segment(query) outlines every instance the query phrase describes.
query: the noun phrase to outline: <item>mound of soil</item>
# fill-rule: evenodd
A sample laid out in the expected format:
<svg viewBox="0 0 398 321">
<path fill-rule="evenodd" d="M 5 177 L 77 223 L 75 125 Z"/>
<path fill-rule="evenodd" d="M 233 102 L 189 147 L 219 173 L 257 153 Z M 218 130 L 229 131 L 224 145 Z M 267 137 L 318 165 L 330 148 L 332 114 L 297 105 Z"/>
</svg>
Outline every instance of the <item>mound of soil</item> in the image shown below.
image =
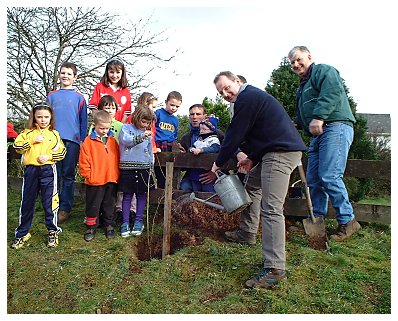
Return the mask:
<svg viewBox="0 0 398 321">
<path fill-rule="evenodd" d="M 325 236 L 317 237 L 307 237 L 309 246 L 314 249 L 319 250 L 328 250 L 329 246 L 328 245 L 328 240 L 326 236 L 325 234 Z"/>
<path fill-rule="evenodd" d="M 170 236 L 170 254 L 187 246 L 201 245 L 205 236 L 221 241 L 227 242 L 224 236 L 224 232 L 239 227 L 240 217 L 239 213 L 229 214 L 225 211 L 220 210 L 198 201 L 190 201 L 189 194 L 185 194 L 173 201 L 172 208 L 172 225 L 183 228 L 183 232 L 173 232 Z M 140 239 L 137 245 L 137 257 L 141 260 L 145 261 L 154 258 L 161 259 L 163 239 L 161 235 L 152 235 L 149 240 L 145 238 Z M 303 227 L 301 218 L 293 217 L 285 217 L 286 231 L 286 239 L 295 234 L 305 234 Z M 312 239 L 308 238 L 308 245 L 314 249 L 323 250 L 327 249 L 327 239 Z M 219 197 L 215 197 L 210 201 L 222 205 Z M 162 223 L 162 214 L 156 218 L 157 223 Z M 261 223 L 260 221 L 259 233 L 261 234 Z"/>
<path fill-rule="evenodd" d="M 229 214 L 225 211 L 219 210 L 197 201 L 190 202 L 189 194 L 185 194 L 177 199 L 173 207 L 172 219 L 172 223 L 183 227 L 199 229 L 203 231 L 211 232 L 213 231 L 222 232 L 233 229 L 239 226 L 239 214 Z M 221 204 L 221 201 L 216 197 L 211 200 L 211 201 L 217 204 Z"/>
</svg>

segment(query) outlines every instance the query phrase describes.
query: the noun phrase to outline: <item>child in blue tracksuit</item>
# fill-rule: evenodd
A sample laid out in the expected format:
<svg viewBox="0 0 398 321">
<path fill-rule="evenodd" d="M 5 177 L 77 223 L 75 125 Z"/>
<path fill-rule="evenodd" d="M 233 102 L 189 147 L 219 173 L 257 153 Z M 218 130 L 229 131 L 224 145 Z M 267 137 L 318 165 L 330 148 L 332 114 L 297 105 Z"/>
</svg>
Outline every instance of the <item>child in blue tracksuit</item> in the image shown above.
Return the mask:
<svg viewBox="0 0 398 321">
<path fill-rule="evenodd" d="M 173 114 L 176 113 L 182 102 L 182 96 L 178 91 L 173 91 L 169 93 L 165 102 L 165 107 L 155 110 L 156 119 L 155 128 L 156 126 L 155 143 L 157 148 L 162 152 L 172 152 L 173 146 L 177 146 L 178 132 L 178 127 L 179 123 L 178 118 Z M 165 167 L 155 167 L 155 172 L 157 183 L 158 188 L 164 188 L 165 184 Z"/>
<path fill-rule="evenodd" d="M 58 226 L 58 217 L 59 201 L 57 189 L 57 173 L 55 163 L 63 159 L 66 153 L 66 149 L 61 139 L 59 134 L 54 128 L 54 117 L 53 110 L 48 103 L 39 103 L 34 106 L 30 114 L 28 122 L 24 131 L 16 137 L 13 146 L 17 153 L 23 154 L 22 159 L 24 167 L 24 173 L 22 189 L 22 199 L 19 214 L 19 224 L 15 231 L 15 239 L 11 246 L 13 249 L 20 249 L 31 236 L 29 232 L 32 223 L 36 200 L 40 191 L 42 203 L 45 214 L 45 224 L 48 230 L 48 247 L 56 247 L 58 244 L 58 234 L 63 231 Z"/>
</svg>

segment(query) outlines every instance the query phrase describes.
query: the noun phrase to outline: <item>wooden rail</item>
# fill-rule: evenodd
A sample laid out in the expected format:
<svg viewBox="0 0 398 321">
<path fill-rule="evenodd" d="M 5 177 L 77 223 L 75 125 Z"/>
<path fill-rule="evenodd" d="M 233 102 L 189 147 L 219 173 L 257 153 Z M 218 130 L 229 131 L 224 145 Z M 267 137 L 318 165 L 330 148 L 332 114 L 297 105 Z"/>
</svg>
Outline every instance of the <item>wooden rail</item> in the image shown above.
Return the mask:
<svg viewBox="0 0 398 321">
<path fill-rule="evenodd" d="M 189 153 L 160 153 L 155 156 L 155 166 L 159 166 L 166 167 L 166 163 L 170 162 L 173 163 L 172 199 L 175 199 L 187 192 L 178 190 L 179 183 L 183 170 L 189 168 L 199 168 L 210 169 L 216 157 L 216 154 L 203 154 L 196 156 Z M 351 177 L 381 179 L 391 181 L 391 161 L 358 160 L 348 159 L 346 169 L 345 176 Z M 358 221 L 365 222 L 372 222 L 384 224 L 391 224 L 391 206 L 357 204 L 353 203 L 355 214 Z M 304 199 L 293 199 L 287 198 L 285 204 L 285 215 L 292 216 L 307 217 L 306 203 Z M 155 189 L 150 192 L 150 202 L 154 203 L 165 204 L 165 190 L 161 189 Z M 13 188 L 20 188 L 21 184 L 21 179 L 8 177 L 8 187 Z M 230 160 L 223 169 L 232 170 L 236 170 L 236 161 Z M 84 195 L 84 184 L 76 184 L 75 190 L 76 194 Z M 195 196 L 205 199 L 212 194 L 197 192 Z M 329 210 L 328 215 L 334 218 L 334 210 L 329 203 Z M 11 158 L 17 158 L 21 156 L 15 153 L 11 148 Z M 303 165 L 306 165 L 304 161 Z"/>
<path fill-rule="evenodd" d="M 161 153 L 156 156 L 155 166 L 165 166 L 166 162 L 174 162 L 173 191 L 172 199 L 176 199 L 187 192 L 178 190 L 178 182 L 181 175 L 181 171 L 185 168 L 199 168 L 210 169 L 213 163 L 216 158 L 216 154 L 203 154 L 196 156 L 189 153 L 185 154 L 179 153 Z M 363 160 L 348 159 L 345 172 L 345 176 L 350 177 L 380 179 L 391 181 L 391 161 L 385 161 Z M 391 206 L 371 205 L 352 203 L 357 220 L 361 222 L 371 222 L 383 224 L 391 224 Z M 284 210 L 286 216 L 292 216 L 307 217 L 308 213 L 304 199 L 293 199 L 287 198 L 285 203 Z M 155 203 L 164 203 L 164 192 L 161 188 L 151 191 L 150 202 Z M 228 170 L 236 170 L 236 162 L 231 159 L 224 168 Z M 212 194 L 200 192 L 195 192 L 196 196 L 205 199 Z M 329 201 L 328 217 L 335 217 L 335 212 Z M 305 160 L 303 161 L 304 169 L 306 166 Z"/>
</svg>

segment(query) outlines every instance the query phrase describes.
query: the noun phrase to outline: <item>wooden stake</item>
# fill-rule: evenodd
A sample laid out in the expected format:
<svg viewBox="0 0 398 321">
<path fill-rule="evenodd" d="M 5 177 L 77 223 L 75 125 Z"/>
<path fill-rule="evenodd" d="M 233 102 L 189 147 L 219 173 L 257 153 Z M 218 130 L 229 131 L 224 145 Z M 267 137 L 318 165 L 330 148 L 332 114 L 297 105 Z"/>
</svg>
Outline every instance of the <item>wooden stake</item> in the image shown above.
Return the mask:
<svg viewBox="0 0 398 321">
<path fill-rule="evenodd" d="M 172 186 L 173 180 L 173 176 L 174 162 L 166 162 L 166 172 L 165 189 L 164 212 L 163 232 L 162 255 L 162 259 L 166 257 L 166 256 L 170 254 L 170 245 L 171 223 L 171 214 L 172 200 L 173 184 Z"/>
</svg>

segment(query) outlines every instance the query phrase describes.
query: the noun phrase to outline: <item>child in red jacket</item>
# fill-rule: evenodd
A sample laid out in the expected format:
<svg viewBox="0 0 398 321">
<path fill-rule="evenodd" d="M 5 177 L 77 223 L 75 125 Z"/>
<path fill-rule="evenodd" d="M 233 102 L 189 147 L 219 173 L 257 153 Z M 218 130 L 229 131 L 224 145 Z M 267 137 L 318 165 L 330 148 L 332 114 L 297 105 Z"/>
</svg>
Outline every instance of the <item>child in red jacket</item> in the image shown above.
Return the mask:
<svg viewBox="0 0 398 321">
<path fill-rule="evenodd" d="M 112 121 L 112 116 L 104 110 L 100 110 L 94 114 L 94 129 L 90 135 L 86 137 L 81 147 L 79 159 L 79 166 L 81 175 L 85 178 L 86 190 L 86 196 L 85 223 L 88 229 L 84 235 L 84 238 L 87 242 L 92 240 L 99 224 L 99 216 L 102 215 L 107 238 L 115 238 L 114 228 L 115 224 L 114 209 L 116 199 L 117 185 L 119 177 L 119 151 L 118 144 L 110 129 Z"/>
<path fill-rule="evenodd" d="M 111 95 L 117 100 L 117 109 L 115 117 L 116 120 L 125 123 L 129 115 L 131 115 L 131 94 L 128 85 L 125 63 L 120 58 L 116 57 L 109 60 L 105 68 L 105 72 L 100 81 L 95 87 L 90 101 L 90 105 L 98 106 L 101 97 L 105 95 Z"/>
</svg>

